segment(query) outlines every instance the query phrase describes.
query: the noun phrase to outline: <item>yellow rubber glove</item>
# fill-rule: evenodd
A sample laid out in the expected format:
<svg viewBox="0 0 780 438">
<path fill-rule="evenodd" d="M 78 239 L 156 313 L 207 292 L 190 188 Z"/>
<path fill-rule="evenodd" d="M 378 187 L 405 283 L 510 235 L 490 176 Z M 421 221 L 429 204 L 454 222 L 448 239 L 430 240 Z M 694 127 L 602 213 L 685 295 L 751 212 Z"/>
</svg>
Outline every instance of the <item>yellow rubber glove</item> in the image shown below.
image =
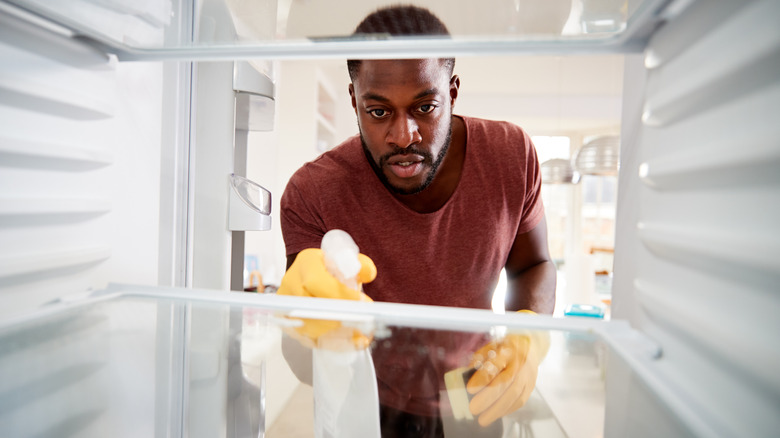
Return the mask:
<svg viewBox="0 0 780 438">
<path fill-rule="evenodd" d="M 365 293 L 347 287 L 327 271 L 322 250 L 317 248 L 310 248 L 301 251 L 283 277 L 282 282 L 276 294 L 299 296 L 367 301 L 373 301 Z M 318 346 L 331 349 L 343 349 L 345 343 L 358 348 L 366 348 L 370 342 L 370 337 L 351 327 L 343 327 L 339 321 L 325 320 L 301 319 L 304 324 L 287 333 L 309 347 Z M 363 254 L 357 255 L 362 266 L 357 277 L 360 284 L 367 283 L 374 280 L 377 274 L 377 270 L 372 260 Z"/>
<path fill-rule="evenodd" d="M 278 294 L 300 296 L 371 301 L 369 297 L 360 291 L 351 289 L 340 282 L 327 271 L 322 250 L 317 248 L 310 248 L 301 251 L 283 277 L 281 284 L 277 292 Z M 373 281 L 377 274 L 377 269 L 372 260 L 364 254 L 358 255 L 362 267 L 358 275 L 358 280 L 361 284 Z"/>
<path fill-rule="evenodd" d="M 475 394 L 469 404 L 469 411 L 478 418 L 480 426 L 487 426 L 496 420 L 524 406 L 535 387 L 539 365 L 549 349 L 549 335 L 543 331 L 528 331 L 517 334 L 508 334 L 503 339 L 491 342 L 481 348 L 474 354 L 471 365 L 476 371 L 467 383 L 466 388 L 469 394 Z M 534 313 L 526 310 L 520 312 Z"/>
</svg>

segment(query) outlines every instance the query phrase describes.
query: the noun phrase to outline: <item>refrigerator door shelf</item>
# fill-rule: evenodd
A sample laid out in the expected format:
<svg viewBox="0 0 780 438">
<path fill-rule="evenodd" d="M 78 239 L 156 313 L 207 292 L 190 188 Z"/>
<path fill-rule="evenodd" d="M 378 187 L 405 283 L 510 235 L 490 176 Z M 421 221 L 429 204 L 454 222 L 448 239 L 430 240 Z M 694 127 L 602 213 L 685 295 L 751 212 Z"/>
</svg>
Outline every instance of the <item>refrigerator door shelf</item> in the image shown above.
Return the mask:
<svg viewBox="0 0 780 438">
<path fill-rule="evenodd" d="M 243 177 L 231 173 L 230 180 L 229 219 L 229 231 L 269 230 L 271 226 L 271 193 L 260 185 Z"/>
<path fill-rule="evenodd" d="M 272 99 L 274 95 L 274 85 L 272 80 L 266 75 L 262 73 L 254 66 L 250 62 L 242 61 L 236 61 L 234 64 L 233 88 L 235 91 L 248 93 L 267 97 Z"/>
<path fill-rule="evenodd" d="M 272 131 L 274 127 L 275 110 L 274 89 L 273 81 L 249 62 L 243 61 L 235 61 L 233 71 L 233 88 L 236 93 L 236 129 L 248 131 Z"/>
</svg>

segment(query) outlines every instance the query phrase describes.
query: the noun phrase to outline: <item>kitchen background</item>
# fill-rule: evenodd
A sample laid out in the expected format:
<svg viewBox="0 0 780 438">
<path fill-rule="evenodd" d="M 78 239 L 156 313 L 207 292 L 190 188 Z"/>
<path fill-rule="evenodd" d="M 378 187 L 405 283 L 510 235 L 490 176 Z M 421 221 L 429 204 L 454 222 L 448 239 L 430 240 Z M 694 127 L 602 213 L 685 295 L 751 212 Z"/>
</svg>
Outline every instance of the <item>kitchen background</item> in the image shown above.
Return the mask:
<svg viewBox="0 0 780 438">
<path fill-rule="evenodd" d="M 455 109 L 456 114 L 510 121 L 522 127 L 533 136 L 540 162 L 556 159 L 574 160 L 582 145 L 601 136 L 618 136 L 620 129 L 624 55 L 566 56 L 458 57 L 455 71 L 461 78 L 461 91 Z M 247 177 L 263 185 L 273 193 L 273 223 L 278 224 L 279 200 L 289 177 L 300 165 L 358 132 L 347 90 L 349 82 L 344 60 L 308 60 L 304 61 L 280 61 L 260 67 L 276 77 L 277 113 L 274 131 L 249 133 Z M 545 184 L 543 190 L 551 253 L 559 269 L 557 315 L 561 314 L 567 303 L 608 304 L 612 264 L 617 177 L 617 166 L 609 175 L 574 175 L 574 184 Z M 507 14 L 490 13 L 490 20 L 475 19 L 486 13 L 484 3 L 467 12 L 449 7 L 445 0 L 433 0 L 425 5 L 437 13 L 454 35 L 478 34 L 504 28 L 507 33 L 581 35 L 585 27 L 597 21 L 583 15 L 583 2 L 556 0 L 541 3 L 524 0 L 492 2 L 496 8 L 515 8 Z M 378 1 L 347 2 L 338 15 L 328 14 L 326 3 L 294 0 L 278 3 L 276 29 L 278 38 L 327 37 L 349 33 L 362 18 L 382 3 Z M 284 270 L 285 254 L 279 226 L 273 226 L 269 232 L 247 232 L 245 286 L 259 277 L 270 287 L 278 285 Z M 239 23 L 238 32 L 248 38 L 259 36 L 263 30 L 255 30 L 248 14 L 240 14 L 242 2 L 232 1 L 233 17 Z M 602 26 L 622 22 L 622 18 L 607 15 L 597 17 Z M 502 280 L 493 307 L 498 309 L 504 286 Z M 511 21 L 496 27 L 500 15 Z M 567 294 L 566 284 L 577 284 Z M 528 8 L 533 8 L 534 13 L 522 14 Z M 330 20 L 318 20 L 325 13 Z M 260 275 L 250 275 L 255 268 Z"/>
<path fill-rule="evenodd" d="M 573 160 L 582 145 L 597 137 L 619 134 L 622 95 L 623 55 L 585 56 L 538 56 L 479 58 L 457 58 L 455 71 L 461 78 L 461 91 L 454 111 L 458 114 L 510 121 L 521 126 L 533 136 L 540 162 L 556 159 Z M 279 223 L 279 200 L 290 175 L 305 162 L 357 132 L 356 120 L 347 91 L 349 81 L 344 60 L 281 61 L 274 65 L 277 90 L 277 114 L 275 130 L 271 132 L 249 132 L 248 177 L 273 192 L 272 230 L 246 233 L 247 268 L 245 279 L 246 286 L 258 284 L 257 275 L 249 277 L 252 271 L 258 271 L 264 284 L 272 287 L 278 285 L 284 270 L 285 254 Z M 576 184 L 544 184 L 542 188 L 548 226 L 550 251 L 559 268 L 557 314 L 569 303 L 600 304 L 609 297 L 608 283 L 611 275 L 617 177 L 613 175 L 583 175 Z M 566 284 L 577 284 L 568 294 Z"/>
<path fill-rule="evenodd" d="M 540 163 L 555 159 L 574 160 L 581 146 L 601 136 L 619 136 L 624 67 L 624 55 L 591 55 L 567 56 L 458 57 L 455 71 L 461 78 L 461 90 L 455 110 L 456 114 L 510 121 L 522 127 L 533 136 Z M 274 130 L 270 132 L 249 132 L 247 176 L 273 192 L 273 224 L 279 224 L 279 200 L 289 177 L 302 164 L 357 132 L 355 117 L 347 94 L 348 76 L 344 60 L 308 60 L 254 63 L 275 78 L 277 110 Z M 604 305 L 609 303 L 614 244 L 617 161 L 607 175 L 574 175 L 571 184 L 552 183 L 554 175 L 546 173 L 543 195 L 548 225 L 550 251 L 559 269 L 557 316 L 571 303 Z M 505 14 L 485 13 L 488 4 L 481 4 L 468 11 L 448 7 L 446 0 L 432 0 L 425 5 L 439 15 L 454 35 L 480 34 L 500 28 L 511 34 L 544 35 L 548 34 L 581 35 L 587 26 L 608 26 L 623 22 L 623 17 L 613 16 L 615 8 L 597 8 L 595 3 L 566 0 L 537 1 L 492 1 L 494 8 L 514 8 Z M 346 1 L 339 14 L 328 14 L 326 2 L 286 0 L 276 4 L 276 37 L 283 39 L 326 37 L 348 34 L 363 17 L 381 5 L 381 1 Z M 259 279 L 272 288 L 278 285 L 284 270 L 285 254 L 280 228 L 273 225 L 271 231 L 246 233 L 245 287 L 257 286 Z M 233 0 L 228 2 L 239 36 L 248 39 L 269 37 L 267 29 L 257 24 L 269 22 L 260 18 L 257 5 Z M 500 310 L 504 281 L 498 285 L 494 308 Z M 600 13 L 598 17 L 585 16 L 583 10 Z M 509 21 L 497 26 L 498 18 Z M 481 20 L 477 18 L 486 14 L 491 16 Z M 329 20 L 317 19 L 327 15 Z"/>
</svg>

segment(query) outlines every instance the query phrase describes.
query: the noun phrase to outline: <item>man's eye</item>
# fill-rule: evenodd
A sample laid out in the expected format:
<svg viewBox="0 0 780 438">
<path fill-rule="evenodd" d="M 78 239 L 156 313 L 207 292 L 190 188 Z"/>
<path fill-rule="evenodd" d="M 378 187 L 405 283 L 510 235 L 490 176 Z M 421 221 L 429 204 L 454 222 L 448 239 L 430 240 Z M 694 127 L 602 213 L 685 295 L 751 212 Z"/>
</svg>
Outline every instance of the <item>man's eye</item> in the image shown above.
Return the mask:
<svg viewBox="0 0 780 438">
<path fill-rule="evenodd" d="M 384 117 L 388 114 L 386 110 L 382 109 L 373 109 L 368 111 L 368 113 L 372 116 L 376 118 L 380 118 Z"/>
<path fill-rule="evenodd" d="M 435 109 L 435 105 L 429 104 L 424 104 L 419 107 L 419 111 L 423 113 L 429 113 Z"/>
</svg>

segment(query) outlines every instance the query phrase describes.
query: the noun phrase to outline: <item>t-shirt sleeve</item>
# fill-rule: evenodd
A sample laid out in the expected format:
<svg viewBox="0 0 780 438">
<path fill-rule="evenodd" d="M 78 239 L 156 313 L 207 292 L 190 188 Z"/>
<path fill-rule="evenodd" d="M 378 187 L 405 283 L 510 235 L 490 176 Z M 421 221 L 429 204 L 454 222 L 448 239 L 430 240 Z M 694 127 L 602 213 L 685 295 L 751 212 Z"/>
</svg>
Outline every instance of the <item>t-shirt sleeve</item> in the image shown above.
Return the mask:
<svg viewBox="0 0 780 438">
<path fill-rule="evenodd" d="M 535 147 L 529 135 L 523 131 L 524 150 L 525 178 L 525 190 L 523 204 L 523 212 L 518 229 L 517 234 L 522 234 L 530 231 L 537 226 L 544 216 L 544 211 L 541 193 L 541 172 Z"/>
<path fill-rule="evenodd" d="M 305 187 L 299 173 L 306 171 L 302 169 L 292 177 L 287 185 L 280 201 L 280 223 L 286 250 L 286 255 L 296 254 L 304 249 L 320 247 L 321 241 L 324 234 L 324 228 L 321 217 L 316 212 L 316 205 L 306 195 Z"/>
</svg>

